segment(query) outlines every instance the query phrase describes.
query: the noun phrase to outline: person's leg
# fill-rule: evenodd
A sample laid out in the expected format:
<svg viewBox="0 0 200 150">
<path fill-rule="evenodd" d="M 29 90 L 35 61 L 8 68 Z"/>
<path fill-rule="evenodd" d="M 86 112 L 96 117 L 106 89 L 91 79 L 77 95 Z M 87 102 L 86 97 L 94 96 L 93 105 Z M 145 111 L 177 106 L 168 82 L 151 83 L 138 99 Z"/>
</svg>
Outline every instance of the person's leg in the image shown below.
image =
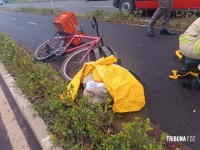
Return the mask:
<svg viewBox="0 0 200 150">
<path fill-rule="evenodd" d="M 190 71 L 194 72 L 198 72 L 198 65 L 200 64 L 200 60 L 196 59 L 192 59 L 187 57 L 183 55 L 181 61 L 183 64 L 180 70 L 179 69 L 179 73 L 183 75 L 189 72 Z"/>
<path fill-rule="evenodd" d="M 197 73 L 199 74 L 195 77 L 194 77 L 192 81 L 188 83 L 189 82 L 184 82 L 182 83 L 182 87 L 189 89 L 196 89 L 200 90 L 200 73 Z"/>
<path fill-rule="evenodd" d="M 154 36 L 153 29 L 154 24 L 156 23 L 159 18 L 161 18 L 165 13 L 165 22 L 167 22 L 167 15 L 171 9 L 171 5 L 170 4 L 171 0 L 159 0 L 159 6 L 155 13 L 153 15 L 147 26 L 147 31 L 150 36 Z"/>
<path fill-rule="evenodd" d="M 155 12 L 152 17 L 147 26 L 147 31 L 148 35 L 153 37 L 154 35 L 153 31 L 153 27 L 157 20 L 163 15 L 164 11 L 163 9 L 159 7 Z"/>
<path fill-rule="evenodd" d="M 163 2 L 163 7 L 162 5 L 163 9 L 165 9 L 164 13 L 163 14 L 163 20 L 162 25 L 164 29 L 167 29 L 169 24 L 170 17 L 171 13 L 172 1 L 170 0 L 165 0 L 165 2 Z"/>
<path fill-rule="evenodd" d="M 159 6 L 155 13 L 153 15 L 150 21 L 149 20 L 149 24 L 153 25 L 152 26 L 156 23 L 158 19 L 162 17 L 164 14 L 165 13 L 166 15 L 166 11 L 169 11 L 170 3 L 171 0 L 159 0 Z"/>
<path fill-rule="evenodd" d="M 198 73 L 198 76 L 194 78 L 191 82 L 191 87 L 196 89 L 200 90 L 200 73 Z"/>
<path fill-rule="evenodd" d="M 163 2 L 163 9 L 165 9 L 165 12 L 163 14 L 163 20 L 162 25 L 163 29 L 161 29 L 160 34 L 172 35 L 176 35 L 176 32 L 169 31 L 168 27 L 171 14 L 172 2 L 172 0 L 165 0 L 165 2 Z"/>
</svg>

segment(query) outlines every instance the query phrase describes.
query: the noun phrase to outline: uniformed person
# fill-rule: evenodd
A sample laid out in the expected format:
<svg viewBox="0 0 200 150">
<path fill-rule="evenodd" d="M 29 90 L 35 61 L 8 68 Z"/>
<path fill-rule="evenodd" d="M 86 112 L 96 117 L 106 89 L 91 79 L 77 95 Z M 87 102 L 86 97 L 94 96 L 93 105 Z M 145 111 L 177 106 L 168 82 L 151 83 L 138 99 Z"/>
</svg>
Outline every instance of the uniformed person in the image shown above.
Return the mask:
<svg viewBox="0 0 200 150">
<path fill-rule="evenodd" d="M 176 35 L 176 32 L 169 31 L 168 27 L 171 13 L 172 4 L 172 0 L 158 0 L 159 4 L 159 6 L 153 15 L 147 26 L 147 31 L 148 35 L 152 37 L 154 36 L 153 27 L 157 20 L 163 16 L 163 20 L 162 25 L 163 28 L 161 29 L 160 34 L 171 35 Z"/>
<path fill-rule="evenodd" d="M 191 82 L 191 86 L 196 88 L 199 89 L 200 89 L 200 64 L 199 66 L 200 62 L 200 17 L 196 19 L 184 33 L 180 35 L 179 40 L 179 48 L 181 51 L 181 52 L 183 55 L 182 59 L 183 65 L 181 69 L 178 71 L 182 74 L 186 73 L 190 71 L 197 70 L 197 72 L 199 72 L 198 76 Z"/>
</svg>

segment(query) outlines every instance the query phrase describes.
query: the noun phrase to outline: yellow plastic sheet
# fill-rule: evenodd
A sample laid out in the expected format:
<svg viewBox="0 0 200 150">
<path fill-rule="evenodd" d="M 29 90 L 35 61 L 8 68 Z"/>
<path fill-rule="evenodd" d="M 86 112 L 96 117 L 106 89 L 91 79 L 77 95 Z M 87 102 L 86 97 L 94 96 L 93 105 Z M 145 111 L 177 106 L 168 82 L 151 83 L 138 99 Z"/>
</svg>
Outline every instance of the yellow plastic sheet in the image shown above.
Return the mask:
<svg viewBox="0 0 200 150">
<path fill-rule="evenodd" d="M 168 76 L 172 79 L 178 79 L 179 77 L 183 77 L 188 75 L 197 76 L 198 74 L 199 73 L 195 73 L 190 71 L 185 74 L 184 75 L 180 74 L 178 70 L 172 70 L 172 75 L 170 75 Z"/>
<path fill-rule="evenodd" d="M 77 73 L 73 79 L 68 85 L 68 89 L 70 92 L 72 100 L 74 100 L 78 90 L 80 83 L 82 83 L 84 78 L 85 77 L 89 74 L 92 73 L 94 80 L 100 82 L 104 83 L 104 84 L 108 91 L 110 93 L 114 100 L 113 109 L 113 111 L 120 113 L 138 111 L 145 105 L 145 99 L 143 86 L 141 84 L 129 71 L 122 67 L 114 64 L 117 60 L 115 56 L 111 55 L 111 56 L 97 60 L 96 62 L 91 62 L 85 63 L 81 70 Z"/>
</svg>

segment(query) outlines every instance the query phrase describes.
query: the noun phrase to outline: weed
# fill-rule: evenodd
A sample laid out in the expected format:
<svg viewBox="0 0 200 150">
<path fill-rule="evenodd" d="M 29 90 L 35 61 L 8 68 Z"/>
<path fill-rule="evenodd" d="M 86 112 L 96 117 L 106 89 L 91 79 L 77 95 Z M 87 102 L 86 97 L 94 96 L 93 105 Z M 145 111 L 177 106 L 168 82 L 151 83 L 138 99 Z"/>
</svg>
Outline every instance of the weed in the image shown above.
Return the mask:
<svg viewBox="0 0 200 150">
<path fill-rule="evenodd" d="M 67 81 L 63 80 L 59 73 L 53 69 L 50 65 L 34 61 L 32 54 L 28 53 L 17 45 L 7 36 L 1 33 L 0 34 L 0 59 L 15 79 L 17 83 L 27 97 L 32 103 L 35 109 L 45 122 L 51 135 L 51 136 L 55 143 L 61 146 L 65 149 L 100 150 L 111 149 L 120 150 L 144 149 L 148 150 L 155 149 L 163 150 L 162 140 L 165 139 L 164 135 L 161 137 L 162 141 L 157 141 L 146 133 L 152 130 L 149 119 L 144 120 L 137 118 L 132 122 L 123 123 L 123 129 L 119 132 L 111 125 L 116 116 L 112 111 L 111 107 L 110 100 L 107 100 L 106 104 L 103 108 L 99 103 L 95 103 L 93 106 L 89 106 L 87 97 L 78 96 L 73 103 L 66 91 L 64 96 L 61 100 L 60 97 L 67 88 Z"/>
<path fill-rule="evenodd" d="M 52 15 L 54 14 L 57 15 L 59 14 L 64 11 L 61 9 L 55 8 L 54 10 L 50 8 L 42 8 L 28 7 L 24 7 L 10 8 L 9 8 L 4 7 L 0 9 L 7 10 L 21 12 L 33 13 L 37 14 Z"/>
<path fill-rule="evenodd" d="M 93 16 L 97 17 L 99 20 L 103 21 L 119 23 L 128 24 L 133 24 L 146 25 L 147 23 L 148 22 L 141 17 L 142 13 L 142 10 L 137 10 L 132 14 L 123 13 L 118 11 L 114 12 L 106 12 L 102 9 L 100 10 L 95 10 L 85 14 L 79 15 L 77 17 L 89 19 Z M 183 30 L 187 29 L 190 25 L 197 17 L 196 17 L 194 12 L 188 11 L 177 11 L 172 13 L 172 18 L 170 21 L 169 27 L 171 28 L 178 29 L 183 29 Z M 156 24 L 156 26 L 161 26 L 161 21 L 159 20 Z"/>
</svg>

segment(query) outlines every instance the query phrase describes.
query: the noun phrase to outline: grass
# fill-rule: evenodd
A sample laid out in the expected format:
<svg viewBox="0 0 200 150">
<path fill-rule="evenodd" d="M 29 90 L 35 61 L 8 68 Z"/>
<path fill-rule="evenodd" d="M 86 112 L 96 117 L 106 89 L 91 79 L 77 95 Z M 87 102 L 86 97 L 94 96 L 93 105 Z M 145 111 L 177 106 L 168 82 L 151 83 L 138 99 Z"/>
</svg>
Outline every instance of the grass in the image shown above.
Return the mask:
<svg viewBox="0 0 200 150">
<path fill-rule="evenodd" d="M 49 2 L 49 0 L 11 0 L 8 2 L 15 3 L 21 3 L 34 2 Z M 59 0 L 55 0 L 53 1 L 57 1 Z"/>
<path fill-rule="evenodd" d="M 141 25 L 145 25 L 148 23 L 148 19 L 147 21 L 146 18 L 141 17 L 142 15 L 142 11 L 140 10 L 134 12 L 134 14 L 126 14 L 118 11 L 114 12 L 106 12 L 102 9 L 97 9 L 94 11 L 92 11 L 85 14 L 82 14 L 76 15 L 81 18 L 88 19 L 92 18 L 92 16 L 94 16 L 99 20 L 109 22 L 119 23 L 123 24 L 127 24 L 134 25 L 132 24 Z M 187 11 L 176 11 L 178 12 L 173 12 L 172 15 L 169 26 L 170 28 L 186 30 L 191 24 L 197 17 L 195 16 L 193 12 Z M 162 22 L 161 18 L 160 20 L 158 20 L 155 26 L 156 26 L 160 27 Z"/>
<path fill-rule="evenodd" d="M 25 7 L 11 8 L 4 7 L 0 8 L 0 10 L 6 10 L 11 11 L 22 12 L 33 13 L 37 14 L 52 15 L 57 15 L 59 14 L 64 10 L 60 9 L 54 9 L 54 10 L 50 8 L 41 8 L 29 7 Z"/>
<path fill-rule="evenodd" d="M 45 3 L 45 0 L 33 0 L 35 1 L 31 0 L 13 0 L 9 2 L 37 2 L 44 1 Z"/>
</svg>

